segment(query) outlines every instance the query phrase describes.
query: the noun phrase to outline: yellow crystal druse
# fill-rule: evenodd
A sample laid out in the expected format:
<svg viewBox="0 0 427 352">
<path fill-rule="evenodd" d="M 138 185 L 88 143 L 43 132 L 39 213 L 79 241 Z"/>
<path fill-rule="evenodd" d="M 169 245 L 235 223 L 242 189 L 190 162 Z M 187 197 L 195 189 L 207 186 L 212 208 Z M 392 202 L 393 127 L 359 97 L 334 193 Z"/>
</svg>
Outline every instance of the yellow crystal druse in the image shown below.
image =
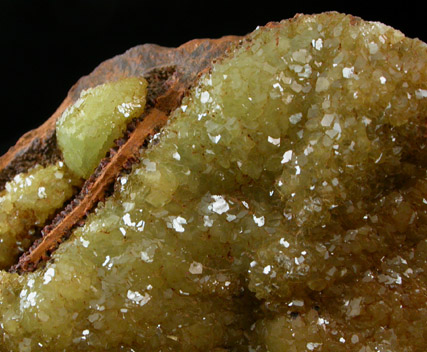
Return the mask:
<svg viewBox="0 0 427 352">
<path fill-rule="evenodd" d="M 17 259 L 18 255 L 27 250 L 35 239 L 36 230 L 42 228 L 47 220 L 54 215 L 75 192 L 75 188 L 81 186 L 81 178 L 87 178 L 114 144 L 114 140 L 122 135 L 128 122 L 133 118 L 141 115 L 144 109 L 147 83 L 145 79 L 133 77 L 97 86 L 83 91 L 78 101 L 64 112 L 57 124 L 56 132 L 59 146 L 64 157 L 65 165 L 63 161 L 44 167 L 37 165 L 28 172 L 16 175 L 14 179 L 6 184 L 5 189 L 0 194 L 0 269 L 8 269 Z"/>
<path fill-rule="evenodd" d="M 427 193 L 425 131 L 427 112 L 427 46 L 381 24 L 361 21 L 342 14 L 330 13 L 300 17 L 255 31 L 199 80 L 154 144 L 141 154 L 141 162 L 128 174 L 118 180 L 115 191 L 57 251 L 46 267 L 24 276 L 1 274 L 0 297 L 0 329 L 4 351 L 63 350 L 133 350 L 198 351 L 202 350 L 259 351 L 372 351 L 376 350 L 421 351 L 425 345 L 427 308 L 426 279 Z"/>
<path fill-rule="evenodd" d="M 62 207 L 64 203 L 74 194 L 74 187 L 80 186 L 80 180 L 73 175 L 61 161 L 55 164 L 45 167 L 38 165 L 27 172 L 16 175 L 13 180 L 7 183 L 4 190 L 0 194 L 0 269 L 8 269 L 12 264 L 16 262 L 18 255 L 27 250 L 35 239 L 36 230 L 41 228 L 49 218 L 55 214 L 56 210 Z"/>
</svg>

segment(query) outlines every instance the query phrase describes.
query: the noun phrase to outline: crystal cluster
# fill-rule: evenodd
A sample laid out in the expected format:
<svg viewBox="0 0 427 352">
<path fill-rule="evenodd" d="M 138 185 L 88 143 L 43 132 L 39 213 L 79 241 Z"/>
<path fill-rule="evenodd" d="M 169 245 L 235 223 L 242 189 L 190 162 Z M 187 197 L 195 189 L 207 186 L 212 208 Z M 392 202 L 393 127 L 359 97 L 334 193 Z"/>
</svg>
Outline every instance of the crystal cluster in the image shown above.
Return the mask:
<svg viewBox="0 0 427 352">
<path fill-rule="evenodd" d="M 61 161 L 56 164 L 45 167 L 38 165 L 30 170 L 26 173 L 16 175 L 13 180 L 7 183 L 4 190 L 0 194 L 0 269 L 8 269 L 11 265 L 17 261 L 17 256 L 29 248 L 35 238 L 36 231 L 43 227 L 46 221 L 54 215 L 57 209 L 62 207 L 64 203 L 73 195 L 74 191 L 73 187 L 80 185 L 80 181 L 70 172 Z"/>
<path fill-rule="evenodd" d="M 144 110 L 147 84 L 146 80 L 132 77 L 97 86 L 82 92 L 78 101 L 65 111 L 57 123 L 56 133 L 58 144 L 62 152 L 66 164 L 77 176 L 87 179 L 98 165 L 100 159 L 104 157 L 113 144 L 114 140 L 122 136 L 129 121 L 141 115 Z"/>
<path fill-rule="evenodd" d="M 61 161 L 56 164 L 45 167 L 37 165 L 26 173 L 17 174 L 14 179 L 6 184 L 5 188 L 0 194 L 0 269 L 8 269 L 17 259 L 18 255 L 26 251 L 37 237 L 39 231 L 45 224 L 73 195 L 82 182 L 79 178 L 87 178 L 113 145 L 115 139 L 121 137 L 129 121 L 135 117 L 139 117 L 144 110 L 147 82 L 141 78 L 129 78 L 114 82 L 108 83 L 83 91 L 76 103 L 66 110 L 58 121 L 56 131 L 58 142 L 65 160 L 65 164 Z"/>
<path fill-rule="evenodd" d="M 117 181 L 114 192 L 58 250 L 46 267 L 22 276 L 0 273 L 0 330 L 3 340 L 0 350 L 33 351 L 83 350 L 242 351 L 422 351 L 426 344 L 427 328 L 426 256 L 427 252 L 427 158 L 425 144 L 427 108 L 427 45 L 386 26 L 335 13 L 300 17 L 256 30 L 204 75 L 172 116 L 169 124 L 141 156 L 140 164 Z"/>
</svg>

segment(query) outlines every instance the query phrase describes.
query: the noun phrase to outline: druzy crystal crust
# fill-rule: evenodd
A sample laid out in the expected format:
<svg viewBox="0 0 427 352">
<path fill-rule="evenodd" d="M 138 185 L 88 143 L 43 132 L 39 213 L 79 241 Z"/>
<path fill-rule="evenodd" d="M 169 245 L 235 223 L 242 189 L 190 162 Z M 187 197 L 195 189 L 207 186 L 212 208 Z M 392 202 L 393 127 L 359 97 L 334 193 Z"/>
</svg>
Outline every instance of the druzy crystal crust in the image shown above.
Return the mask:
<svg viewBox="0 0 427 352">
<path fill-rule="evenodd" d="M 409 39 L 390 27 L 335 13 L 300 17 L 258 29 L 203 75 L 170 118 L 170 122 L 149 148 L 141 153 L 139 164 L 117 180 L 114 192 L 56 252 L 46 266 L 23 276 L 0 272 L 0 330 L 3 340 L 0 350 L 29 351 L 87 350 L 240 351 L 422 351 L 426 344 L 427 160 L 425 144 L 427 109 L 427 45 L 418 40 Z"/>
<path fill-rule="evenodd" d="M 60 208 L 74 193 L 73 187 L 80 185 L 80 180 L 75 177 L 66 167 L 62 161 L 55 164 L 45 167 L 38 165 L 30 170 L 26 173 L 16 175 L 13 180 L 7 183 L 4 190 L 0 194 L 0 269 L 8 269 L 17 259 L 18 255 L 28 249 L 34 240 L 36 232 L 45 224 L 46 220 L 53 216 L 58 208 Z"/>
</svg>

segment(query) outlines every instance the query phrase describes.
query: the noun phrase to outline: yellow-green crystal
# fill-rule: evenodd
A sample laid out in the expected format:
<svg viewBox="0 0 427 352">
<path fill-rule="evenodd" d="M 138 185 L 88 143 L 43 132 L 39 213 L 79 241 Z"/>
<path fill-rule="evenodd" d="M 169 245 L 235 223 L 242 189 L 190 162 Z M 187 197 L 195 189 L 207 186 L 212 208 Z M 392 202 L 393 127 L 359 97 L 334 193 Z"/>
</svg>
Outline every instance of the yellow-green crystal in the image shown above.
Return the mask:
<svg viewBox="0 0 427 352">
<path fill-rule="evenodd" d="M 27 172 L 16 175 L 10 182 L 6 183 L 5 188 L 0 194 L 0 269 L 6 269 L 16 262 L 18 255 L 28 249 L 35 239 L 36 231 L 40 229 L 45 224 L 46 220 L 53 216 L 58 208 L 62 207 L 65 202 L 74 194 L 73 186 L 77 186 L 80 182 L 69 172 L 62 162 L 45 167 L 38 165 Z"/>
<path fill-rule="evenodd" d="M 80 185 L 80 181 L 76 179 L 76 175 L 83 178 L 87 178 L 112 146 L 115 139 L 121 137 L 128 122 L 133 118 L 141 115 L 144 109 L 147 82 L 143 79 L 129 78 L 83 91 L 78 101 L 64 112 L 57 124 L 57 137 L 66 165 L 62 162 L 45 168 L 37 166 L 25 174 L 18 174 L 11 182 L 7 183 L 5 189 L 0 196 L 0 268 L 5 269 L 14 263 L 18 255 L 28 249 L 35 237 L 36 230 L 42 227 L 45 223 L 73 194 L 73 186 Z"/>
<path fill-rule="evenodd" d="M 104 157 L 113 144 L 114 140 L 122 136 L 129 121 L 141 115 L 144 109 L 147 84 L 146 79 L 133 77 L 100 85 L 83 91 L 78 101 L 65 111 L 57 123 L 56 133 L 58 144 L 62 152 L 65 163 L 75 174 L 85 179 L 89 177 L 98 164 L 100 159 Z"/>
<path fill-rule="evenodd" d="M 141 155 L 141 161 L 130 174 L 119 178 L 114 192 L 58 250 L 46 267 L 23 277 L 2 275 L 0 290 L 0 331 L 4 340 L 0 350 L 27 351 L 39 350 L 212 351 L 216 348 L 233 351 L 421 351 L 426 344 L 427 308 L 426 304 L 427 198 L 425 127 L 427 112 L 427 47 L 422 41 L 405 38 L 401 33 L 381 24 L 354 20 L 336 13 L 302 17 L 267 28 L 260 28 L 200 80 L 173 115 L 157 142 Z"/>
</svg>

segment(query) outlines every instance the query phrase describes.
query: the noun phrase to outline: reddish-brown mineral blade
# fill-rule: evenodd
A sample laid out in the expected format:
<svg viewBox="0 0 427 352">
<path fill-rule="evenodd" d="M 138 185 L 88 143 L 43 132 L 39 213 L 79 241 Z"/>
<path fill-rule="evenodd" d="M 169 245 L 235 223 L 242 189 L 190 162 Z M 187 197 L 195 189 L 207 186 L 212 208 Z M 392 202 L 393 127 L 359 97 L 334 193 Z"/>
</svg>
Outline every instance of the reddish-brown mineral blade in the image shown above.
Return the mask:
<svg viewBox="0 0 427 352">
<path fill-rule="evenodd" d="M 33 271 L 42 263 L 49 259 L 51 255 L 70 234 L 74 227 L 82 224 L 86 216 L 98 202 L 103 200 L 111 186 L 124 170 L 137 160 L 141 149 L 147 138 L 160 130 L 166 123 L 170 112 L 179 106 L 185 93 L 201 72 L 209 67 L 211 62 L 225 51 L 235 39 L 228 39 L 224 38 L 216 41 L 202 40 L 190 42 L 177 49 L 169 49 L 151 45 L 145 45 L 131 49 L 123 55 L 112 59 L 102 64 L 90 75 L 81 79 L 70 91 L 66 101 L 51 118 L 39 130 L 44 131 L 55 127 L 55 120 L 67 106 L 77 99 L 83 89 L 125 77 L 134 76 L 144 76 L 149 80 L 146 111 L 144 115 L 129 134 L 127 139 L 120 142 L 117 150 L 112 150 L 111 154 L 103 160 L 93 174 L 85 183 L 80 192 L 42 231 L 42 238 L 33 243 L 32 247 L 20 257 L 19 262 L 10 269 L 13 272 L 20 272 Z M 137 65 L 138 61 L 146 65 Z M 34 140 L 41 137 L 37 136 Z"/>
<path fill-rule="evenodd" d="M 67 107 L 75 102 L 82 90 L 104 83 L 131 76 L 147 76 L 153 71 L 174 70 L 175 80 L 180 81 L 180 87 L 189 88 L 202 70 L 208 67 L 210 63 L 225 52 L 231 44 L 238 41 L 239 37 L 229 36 L 218 39 L 201 39 L 188 42 L 177 48 L 167 48 L 152 44 L 141 45 L 133 48 L 124 53 L 102 63 L 89 75 L 81 78 L 71 89 L 63 102 L 53 115 L 42 125 L 38 128 L 28 132 L 19 139 L 15 146 L 11 147 L 7 153 L 0 157 L 0 190 L 4 188 L 5 183 L 14 177 L 17 173 L 24 172 L 36 164 L 49 164 L 60 158 L 60 153 L 56 145 L 55 124 L 57 119 Z"/>
<path fill-rule="evenodd" d="M 61 221 L 54 226 L 47 226 L 43 231 L 43 239 L 33 247 L 29 252 L 21 257 L 18 264 L 11 270 L 20 272 L 35 270 L 40 262 L 47 260 L 51 254 L 71 231 L 73 227 L 81 221 L 92 209 L 96 204 L 104 198 L 106 190 L 116 179 L 120 173 L 127 165 L 131 159 L 137 160 L 141 146 L 146 139 L 159 131 L 166 123 L 168 117 L 163 111 L 153 108 L 137 126 L 126 142 L 105 166 L 93 182 L 88 181 L 84 190 L 84 196 L 78 204 L 63 215 Z"/>
</svg>

